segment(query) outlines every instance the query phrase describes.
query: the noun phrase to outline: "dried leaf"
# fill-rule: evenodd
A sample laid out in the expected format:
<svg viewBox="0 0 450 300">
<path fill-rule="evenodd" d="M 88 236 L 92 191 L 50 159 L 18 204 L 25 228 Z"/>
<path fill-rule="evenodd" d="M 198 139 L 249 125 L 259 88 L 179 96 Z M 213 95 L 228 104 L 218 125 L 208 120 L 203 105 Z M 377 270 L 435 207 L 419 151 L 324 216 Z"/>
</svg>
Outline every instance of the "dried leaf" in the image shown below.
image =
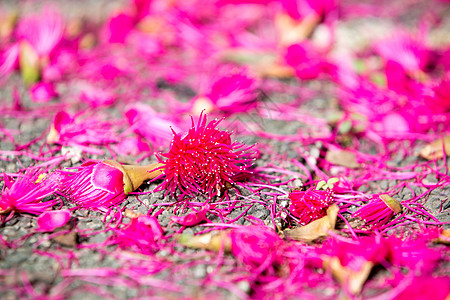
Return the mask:
<svg viewBox="0 0 450 300">
<path fill-rule="evenodd" d="M 335 165 L 337 165 L 349 168 L 359 168 L 360 164 L 356 161 L 356 157 L 354 153 L 346 150 L 329 150 L 331 151 L 327 151 L 325 159 L 329 162 Z"/>
<path fill-rule="evenodd" d="M 198 249 L 205 249 L 215 251 L 219 251 L 223 245 L 225 251 L 231 251 L 231 247 L 232 243 L 228 231 L 221 231 L 219 232 L 211 232 L 206 234 L 194 236 L 190 235 L 181 235 L 178 239 L 179 243 L 188 247 Z"/>
<path fill-rule="evenodd" d="M 450 155 L 450 135 L 446 135 L 443 139 L 439 139 L 434 141 L 430 143 L 422 149 L 419 155 L 423 158 L 430 160 L 439 159 L 443 157 L 443 150 L 445 146 L 445 151 L 446 155 Z"/>
<path fill-rule="evenodd" d="M 450 229 L 444 229 L 442 233 L 440 234 L 438 238 L 434 240 L 434 242 L 447 245 L 450 245 Z"/>
<path fill-rule="evenodd" d="M 369 261 L 365 261 L 359 270 L 356 271 L 342 265 L 338 257 L 333 257 L 323 256 L 325 268 L 330 268 L 335 279 L 347 290 L 353 294 L 359 294 L 373 267 L 373 263 Z"/>
<path fill-rule="evenodd" d="M 71 247 L 75 247 L 78 243 L 78 234 L 74 231 L 70 231 L 70 232 L 56 236 L 51 240 L 53 240 L 58 243 L 64 246 Z"/>
<path fill-rule="evenodd" d="M 329 230 L 334 229 L 336 223 L 337 215 L 339 211 L 338 205 L 334 204 L 327 209 L 327 215 L 304 226 L 289 230 L 284 231 L 285 236 L 297 240 L 307 242 L 311 242 L 321 237 L 327 236 Z"/>
</svg>

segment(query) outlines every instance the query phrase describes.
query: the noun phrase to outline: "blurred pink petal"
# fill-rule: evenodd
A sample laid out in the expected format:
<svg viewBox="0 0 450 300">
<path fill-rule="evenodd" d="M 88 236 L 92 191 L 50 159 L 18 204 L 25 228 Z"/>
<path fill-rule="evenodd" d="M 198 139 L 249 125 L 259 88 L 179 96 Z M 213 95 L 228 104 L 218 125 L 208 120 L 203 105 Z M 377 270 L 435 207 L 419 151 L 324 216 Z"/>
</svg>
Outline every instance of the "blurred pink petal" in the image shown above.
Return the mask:
<svg viewBox="0 0 450 300">
<path fill-rule="evenodd" d="M 48 102 L 58 95 L 56 91 L 55 90 L 53 83 L 47 82 L 40 82 L 33 85 L 30 89 L 31 98 L 34 102 L 38 102 L 43 103 Z"/>
<path fill-rule="evenodd" d="M 28 41 L 40 57 L 50 55 L 60 42 L 63 36 L 65 24 L 61 14 L 56 10 L 46 6 L 41 12 L 22 17 L 18 27 L 18 35 L 19 37 Z"/>
<path fill-rule="evenodd" d="M 64 226 L 70 218 L 71 215 L 69 210 L 65 209 L 60 210 L 46 211 L 41 215 L 37 218 L 38 231 L 53 232 L 56 228 Z"/>
</svg>

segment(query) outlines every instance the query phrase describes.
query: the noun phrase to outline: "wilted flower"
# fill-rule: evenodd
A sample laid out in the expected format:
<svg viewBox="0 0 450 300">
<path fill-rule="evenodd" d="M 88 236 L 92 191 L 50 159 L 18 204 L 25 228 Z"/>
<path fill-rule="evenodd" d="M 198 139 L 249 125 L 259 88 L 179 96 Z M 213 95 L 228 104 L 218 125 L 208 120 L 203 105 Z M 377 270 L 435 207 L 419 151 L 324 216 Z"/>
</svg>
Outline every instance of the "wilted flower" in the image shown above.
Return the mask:
<svg viewBox="0 0 450 300">
<path fill-rule="evenodd" d="M 18 25 L 18 36 L 21 41 L 20 46 L 20 66 L 22 73 L 25 82 L 30 83 L 37 81 L 40 77 L 42 68 L 48 64 L 50 56 L 60 42 L 64 32 L 64 22 L 60 13 L 53 9 L 47 7 L 39 14 L 33 15 L 29 15 L 21 19 Z"/>
<path fill-rule="evenodd" d="M 59 111 L 54 117 L 51 125 L 49 134 L 47 136 L 47 143 L 52 144 L 71 145 L 99 145 L 117 142 L 117 139 L 111 131 L 111 124 L 107 122 L 99 120 L 95 118 L 81 118 L 71 117 L 66 111 Z"/>
<path fill-rule="evenodd" d="M 324 190 L 320 189 L 316 189 L 316 187 L 312 187 L 307 190 L 303 191 L 297 190 L 292 191 L 289 195 L 291 202 L 289 209 L 292 214 L 299 219 L 301 225 L 305 225 L 315 220 L 325 216 L 327 213 L 327 209 L 334 203 L 333 194 L 334 193 L 333 189 L 328 188 Z"/>
<path fill-rule="evenodd" d="M 58 95 L 54 87 L 53 83 L 47 82 L 39 82 L 31 87 L 30 89 L 31 99 L 35 102 L 41 102 L 41 103 L 50 101 L 50 100 Z"/>
<path fill-rule="evenodd" d="M 255 226 L 247 226 L 232 230 L 230 233 L 231 243 L 231 251 L 234 256 L 247 265 L 253 268 L 257 268 L 263 265 L 270 266 L 274 263 L 280 263 L 280 249 L 284 242 L 276 233 L 264 226 Z"/>
<path fill-rule="evenodd" d="M 287 65 L 291 66 L 295 71 L 296 75 L 301 79 L 306 80 L 314 79 L 324 73 L 328 71 L 330 65 L 323 56 L 314 45 L 310 42 L 305 40 L 303 42 L 291 45 L 286 49 L 286 53 L 284 55 L 284 59 Z"/>
<path fill-rule="evenodd" d="M 4 174 L 4 180 L 5 184 L 3 188 L 0 200 L 0 214 L 17 213 L 25 213 L 38 215 L 55 205 L 59 201 L 55 199 L 43 202 L 42 200 L 56 192 L 57 187 L 57 183 L 52 176 L 46 176 L 43 172 L 36 168 L 31 168 L 24 175 L 19 177 L 11 183 L 10 179 Z"/>
<path fill-rule="evenodd" d="M 204 109 L 207 113 L 214 110 L 222 113 L 229 114 L 240 112 L 248 111 L 256 107 L 258 93 L 256 89 L 257 85 L 256 79 L 251 77 L 245 69 L 238 70 L 230 70 L 223 75 L 216 78 L 210 83 L 205 92 L 193 99 L 193 104 L 192 111 L 195 115 L 199 115 Z"/>
<path fill-rule="evenodd" d="M 159 159 L 162 165 L 161 169 L 165 177 L 164 181 L 156 190 L 167 189 L 173 196 L 178 189 L 181 193 L 180 198 L 186 195 L 191 195 L 199 193 L 204 193 L 211 197 L 218 194 L 229 185 L 235 183 L 234 177 L 242 173 L 250 173 L 249 167 L 253 159 L 251 157 L 252 153 L 248 151 L 253 147 L 245 147 L 244 143 L 236 142 L 231 142 L 231 133 L 216 129 L 221 120 L 215 120 L 208 123 L 206 115 L 200 115 L 198 123 L 196 126 L 192 117 L 192 126 L 184 137 L 177 133 L 173 132 L 174 136 L 168 153 L 163 153 Z M 164 161 L 162 157 L 166 158 Z"/>
<path fill-rule="evenodd" d="M 386 194 L 382 194 L 375 197 L 367 204 L 363 206 L 353 213 L 353 216 L 361 219 L 365 222 L 365 226 L 370 227 L 380 227 L 384 225 L 389 222 L 394 215 L 402 212 L 402 206 L 399 201 L 393 198 Z"/>
<path fill-rule="evenodd" d="M 150 254 L 155 252 L 158 248 L 157 242 L 161 240 L 163 236 L 163 230 L 155 217 L 151 216 L 139 216 L 135 218 L 132 218 L 130 223 L 119 229 L 114 229 L 114 235 L 110 239 L 113 244 L 117 244 L 121 249 L 130 249 L 134 251 L 145 254 Z"/>
<path fill-rule="evenodd" d="M 119 205 L 126 197 L 131 192 L 135 190 L 145 181 L 160 175 L 160 171 L 151 171 L 158 167 L 158 163 L 147 166 L 123 165 L 111 160 L 104 161 L 89 161 L 76 168 L 75 172 L 65 170 L 59 171 L 59 178 L 60 190 L 70 201 L 74 202 L 84 208 L 88 208 L 98 210 L 105 212 L 109 207 Z"/>
</svg>

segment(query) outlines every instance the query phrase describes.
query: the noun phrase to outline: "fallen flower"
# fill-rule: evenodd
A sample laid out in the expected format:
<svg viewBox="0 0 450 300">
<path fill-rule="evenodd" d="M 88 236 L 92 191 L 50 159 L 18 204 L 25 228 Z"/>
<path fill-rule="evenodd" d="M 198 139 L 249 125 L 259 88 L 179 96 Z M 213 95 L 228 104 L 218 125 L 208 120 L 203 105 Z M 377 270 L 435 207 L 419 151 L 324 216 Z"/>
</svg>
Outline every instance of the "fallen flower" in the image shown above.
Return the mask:
<svg viewBox="0 0 450 300">
<path fill-rule="evenodd" d="M 38 102 L 43 103 L 50 101 L 50 100 L 58 95 L 52 83 L 44 82 L 39 82 L 31 87 L 30 90 L 31 98 L 34 102 Z"/>
<path fill-rule="evenodd" d="M 180 199 L 187 195 L 191 195 L 199 193 L 204 193 L 211 197 L 219 194 L 230 185 L 234 184 L 236 176 L 245 173 L 249 174 L 251 165 L 253 152 L 248 151 L 253 147 L 246 147 L 243 143 L 237 142 L 231 142 L 231 133 L 216 129 L 221 120 L 215 120 L 207 123 L 206 115 L 201 114 L 196 127 L 192 118 L 192 126 L 184 137 L 173 131 L 174 135 L 169 152 L 157 157 L 162 166 L 160 168 L 165 176 L 164 182 L 159 185 L 156 190 L 161 190 L 166 189 L 166 196 L 169 192 L 174 196 L 178 190 Z"/>
<path fill-rule="evenodd" d="M 9 178 L 4 173 L 4 182 L 5 182 L 0 200 L 0 215 L 3 215 L 11 213 L 25 213 L 39 215 L 56 204 L 59 200 L 55 199 L 43 202 L 42 201 L 43 199 L 55 193 L 57 188 L 57 184 L 51 176 L 46 176 L 43 172 L 36 168 L 31 168 L 22 176 L 18 177 L 15 181 L 11 182 Z"/>
<path fill-rule="evenodd" d="M 386 194 L 382 194 L 375 197 L 367 204 L 363 206 L 356 211 L 352 215 L 353 217 L 357 217 L 365 222 L 365 226 L 370 227 L 379 227 L 384 225 L 390 221 L 393 216 L 402 212 L 402 206 L 400 202 Z"/>
<path fill-rule="evenodd" d="M 162 173 L 157 169 L 159 165 L 155 163 L 147 166 L 129 165 L 122 165 L 115 161 L 108 160 L 102 161 L 89 161 L 76 168 L 75 172 L 64 170 L 58 172 L 59 189 L 70 201 L 74 202 L 84 208 L 88 208 L 104 212 L 109 208 L 120 204 L 126 197 L 131 192 L 137 189 L 145 180 L 149 180 L 158 176 Z"/>
<path fill-rule="evenodd" d="M 292 239 L 307 242 L 311 242 L 321 237 L 327 236 L 329 231 L 335 228 L 336 221 L 339 208 L 335 203 L 326 210 L 327 215 L 308 224 L 304 226 L 295 228 L 290 230 L 284 230 L 284 235 Z"/>
<path fill-rule="evenodd" d="M 294 216 L 299 219 L 299 224 L 305 225 L 313 221 L 326 215 L 328 207 L 334 202 L 333 193 L 334 193 L 333 189 L 327 188 L 323 190 L 317 188 L 320 182 L 317 187 L 312 187 L 305 191 L 295 190 L 289 194 L 289 198 L 291 202 L 289 209 Z"/>
<path fill-rule="evenodd" d="M 51 232 L 55 230 L 56 228 L 64 226 L 70 218 L 70 211 L 66 209 L 62 209 L 60 210 L 46 211 L 40 215 L 37 219 L 38 231 Z"/>
<path fill-rule="evenodd" d="M 158 242 L 163 238 L 163 230 L 155 217 L 151 216 L 142 215 L 131 219 L 130 223 L 126 224 L 123 228 L 117 229 L 113 229 L 114 233 L 109 240 L 114 244 L 116 244 L 122 249 L 131 249 L 139 253 L 146 254 L 153 254 L 158 248 Z"/>
<path fill-rule="evenodd" d="M 183 226 L 193 226 L 198 224 L 202 222 L 203 221 L 207 220 L 206 215 L 206 214 L 210 208 L 208 204 L 204 206 L 198 211 L 195 211 L 188 214 L 184 216 L 171 216 L 170 219 L 176 223 L 177 223 Z"/>
</svg>

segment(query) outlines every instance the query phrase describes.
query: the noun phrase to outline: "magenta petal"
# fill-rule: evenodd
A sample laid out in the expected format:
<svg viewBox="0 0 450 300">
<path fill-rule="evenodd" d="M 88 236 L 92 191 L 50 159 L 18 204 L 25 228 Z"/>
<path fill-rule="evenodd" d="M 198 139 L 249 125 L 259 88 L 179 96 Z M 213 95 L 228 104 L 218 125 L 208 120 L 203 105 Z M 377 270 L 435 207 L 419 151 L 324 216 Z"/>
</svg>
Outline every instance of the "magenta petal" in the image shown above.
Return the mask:
<svg viewBox="0 0 450 300">
<path fill-rule="evenodd" d="M 57 228 L 62 226 L 65 225 L 70 218 L 70 211 L 66 209 L 61 209 L 63 210 L 46 211 L 40 215 L 37 219 L 38 231 L 44 231 L 48 232 L 53 231 Z"/>
<path fill-rule="evenodd" d="M 48 83 L 40 82 L 31 87 L 30 90 L 31 97 L 34 102 L 38 102 L 42 103 L 49 102 L 52 98 L 57 96 L 57 94 L 52 83 Z"/>
<path fill-rule="evenodd" d="M 106 191 L 110 193 L 119 193 L 123 191 L 124 182 L 123 181 L 123 172 L 116 168 L 100 162 L 94 168 L 92 174 L 91 182 L 94 188 Z"/>
</svg>

